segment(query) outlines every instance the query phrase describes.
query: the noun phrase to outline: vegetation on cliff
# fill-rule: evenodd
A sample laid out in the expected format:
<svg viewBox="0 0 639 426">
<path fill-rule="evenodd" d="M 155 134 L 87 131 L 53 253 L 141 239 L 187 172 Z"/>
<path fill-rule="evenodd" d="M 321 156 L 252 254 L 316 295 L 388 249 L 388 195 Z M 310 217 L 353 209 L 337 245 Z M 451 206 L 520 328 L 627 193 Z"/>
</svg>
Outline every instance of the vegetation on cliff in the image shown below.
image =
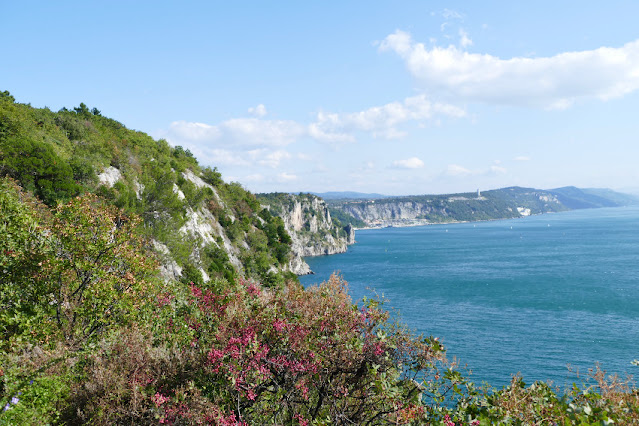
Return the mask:
<svg viewBox="0 0 639 426">
<path fill-rule="evenodd" d="M 304 256 L 339 253 L 345 251 L 348 244 L 353 244 L 350 223 L 342 224 L 340 220 L 333 216 L 333 212 L 329 208 L 324 200 L 312 194 L 266 193 L 257 195 L 258 200 L 273 214 L 283 219 L 286 230 L 293 239 L 294 243 L 299 246 L 297 250 Z"/>
<path fill-rule="evenodd" d="M 237 183 L 224 183 L 218 170 L 200 167 L 191 153 L 179 147 L 172 148 L 165 140 L 156 141 L 144 133 L 130 130 L 117 121 L 102 116 L 96 108 L 90 110 L 84 103 L 72 110 L 51 111 L 47 108 L 39 109 L 16 103 L 7 91 L 0 94 L 0 175 L 12 177 L 26 190 L 32 192 L 48 206 L 64 203 L 75 196 L 87 193 L 97 194 L 109 204 L 141 217 L 140 230 L 143 235 L 163 245 L 184 281 L 200 283 L 211 276 L 233 277 L 239 274 L 260 279 L 264 283 L 281 284 L 285 278 L 293 278 L 292 274 L 284 272 L 290 259 L 290 241 L 281 226 L 281 220 L 264 211 L 254 196 Z"/>
<path fill-rule="evenodd" d="M 402 325 L 392 321 L 376 299 L 353 305 L 341 276 L 307 290 L 281 272 L 290 254 L 290 239 L 282 220 L 261 207 L 254 196 L 235 184 L 226 184 L 214 169 L 201 169 L 189 152 L 135 132 L 85 106 L 56 113 L 17 104 L 6 91 L 0 97 L 0 373 L 0 424 L 217 424 L 224 425 L 279 424 L 313 425 L 360 424 L 632 424 L 639 422 L 639 392 L 595 369 L 593 382 L 562 393 L 541 382 L 527 387 L 517 376 L 507 389 L 476 388 L 445 356 L 444 348 L 436 338 L 415 336 Z M 182 271 L 177 276 L 159 272 L 172 260 Z M 214 218 L 208 228 L 197 221 Z"/>
</svg>

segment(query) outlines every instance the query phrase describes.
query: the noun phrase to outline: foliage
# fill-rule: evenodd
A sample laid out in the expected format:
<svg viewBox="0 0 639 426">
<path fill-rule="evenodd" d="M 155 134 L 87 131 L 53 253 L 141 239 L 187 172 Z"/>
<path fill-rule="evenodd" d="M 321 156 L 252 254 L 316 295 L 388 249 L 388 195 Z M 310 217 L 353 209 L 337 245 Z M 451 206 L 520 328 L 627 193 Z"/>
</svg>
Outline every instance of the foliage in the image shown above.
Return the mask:
<svg viewBox="0 0 639 426">
<path fill-rule="evenodd" d="M 53 205 L 60 199 L 64 200 L 79 193 L 82 189 L 74 180 L 74 171 L 70 165 L 61 159 L 48 144 L 19 137 L 0 140 L 0 149 L 2 154 L 0 162 L 0 173 L 20 181 L 24 188 L 35 192 L 46 204 Z"/>
<path fill-rule="evenodd" d="M 355 228 L 364 228 L 368 225 L 362 220 L 356 218 L 344 211 L 334 207 L 329 206 L 329 210 L 332 217 L 334 221 L 338 221 L 343 227 L 350 225 Z"/>
<path fill-rule="evenodd" d="M 443 354 L 432 340 L 413 339 L 404 330 L 388 324 L 388 315 L 373 304 L 360 310 L 350 302 L 343 280 L 335 276 L 326 283 L 308 291 L 293 282 L 281 290 L 266 290 L 256 283 L 246 281 L 220 292 L 192 285 L 188 293 L 170 292 L 158 297 L 155 321 L 155 341 L 148 332 L 126 330 L 107 343 L 84 365 L 83 376 L 87 378 L 74 388 L 67 413 L 69 422 L 89 421 L 93 424 L 122 423 L 150 423 L 156 419 L 166 423 L 255 424 L 345 424 L 349 423 L 402 424 L 424 417 L 425 411 L 419 403 L 421 388 L 416 379 L 425 380 L 443 360 Z"/>
<path fill-rule="evenodd" d="M 608 376 L 596 366 L 588 380 L 563 392 L 541 381 L 528 386 L 517 375 L 505 389 L 478 388 L 448 360 L 438 339 L 413 336 L 402 324 L 393 323 L 377 300 L 367 300 L 359 307 L 351 302 L 345 282 L 336 275 L 320 286 L 303 289 L 291 274 L 280 272 L 290 258 L 291 238 L 277 214 L 293 202 L 289 194 L 268 195 L 279 203 L 269 213 L 255 196 L 236 183 L 225 183 L 217 169 L 201 169 L 190 151 L 130 130 L 85 104 L 56 112 L 20 104 L 7 92 L 0 92 L 0 411 L 0 424 L 210 424 L 233 425 L 262 424 L 442 424 L 447 426 L 505 424 L 639 424 L 639 392 L 633 382 Z M 430 213 L 437 219 L 503 214 L 513 200 L 525 201 L 531 210 L 547 208 L 542 192 L 512 188 L 507 197 L 484 193 L 485 200 L 429 198 L 435 207 Z M 146 244 L 151 238 L 170 247 L 169 255 L 184 268 L 181 281 L 155 279 L 158 267 Z M 222 231 L 208 242 L 179 229 L 200 216 L 219 221 Z M 96 173 L 108 167 L 116 167 L 122 176 L 112 187 L 99 183 Z M 201 270 L 212 278 L 206 283 Z"/>
<path fill-rule="evenodd" d="M 146 134 L 128 129 L 120 123 L 103 116 L 97 108 L 91 108 L 83 103 L 76 107 L 53 112 L 47 108 L 39 109 L 19 103 L 6 91 L 0 97 L 0 176 L 11 176 L 26 190 L 32 192 L 49 206 L 65 203 L 75 196 L 93 192 L 128 215 L 139 215 L 143 221 L 140 225 L 144 235 L 165 245 L 176 262 L 186 271 L 220 269 L 227 279 L 239 273 L 247 274 L 259 279 L 283 282 L 284 270 L 290 259 L 290 242 L 281 234 L 278 241 L 271 238 L 268 244 L 256 246 L 247 245 L 247 240 L 263 241 L 251 235 L 263 233 L 263 222 L 258 215 L 262 208 L 255 197 L 236 183 L 225 183 L 216 168 L 201 168 L 190 151 L 180 146 L 172 147 L 164 140 L 154 140 Z M 184 239 L 185 226 L 190 218 L 203 216 L 200 212 L 213 203 L 217 207 L 210 212 L 221 224 L 220 237 L 230 239 L 234 257 L 242 255 L 260 267 L 252 267 L 247 271 L 240 265 L 202 255 L 204 241 L 193 234 Z M 120 176 L 116 184 L 103 184 L 98 175 L 109 167 L 114 167 Z"/>
<path fill-rule="evenodd" d="M 2 287 L 2 305 L 17 313 L 19 306 L 10 304 L 15 297 L 32 306 L 47 335 L 24 332 L 33 316 L 15 316 L 23 333 L 3 334 L 0 401 L 7 408 L 0 413 L 0 422 L 15 424 L 317 424 L 442 424 L 449 425 L 542 424 L 552 421 L 561 424 L 632 424 L 638 422 L 639 403 L 636 388 L 594 369 L 595 385 L 576 386 L 564 395 L 542 382 L 527 387 L 517 376 L 507 389 L 478 388 L 444 358 L 444 349 L 436 338 L 415 337 L 401 325 L 392 322 L 376 300 L 365 300 L 362 308 L 352 304 L 344 281 L 336 275 L 320 286 L 306 289 L 291 281 L 271 289 L 249 280 L 216 278 L 210 282 L 186 285 L 169 281 L 160 286 L 147 279 L 154 266 L 135 230 L 135 219 L 103 204 L 93 196 L 77 198 L 50 211 L 24 193 L 13 181 L 3 180 L 0 198 L 4 220 L 2 272 L 14 285 Z M 266 234 L 262 234 L 261 244 L 268 244 Z"/>
<path fill-rule="evenodd" d="M 0 391 L 0 425 L 44 425 L 57 424 L 60 418 L 64 400 L 68 397 L 72 379 L 64 362 L 65 358 L 65 351 L 59 348 L 43 349 L 39 346 L 25 345 L 20 352 L 1 353 L 0 359 L 2 363 L 0 370 L 0 378 L 1 382 Z"/>
<path fill-rule="evenodd" d="M 147 281 L 156 266 L 151 257 L 144 254 L 143 241 L 133 233 L 139 219 L 125 215 L 115 209 L 103 206 L 94 195 L 81 198 L 77 198 L 56 209 L 51 227 L 54 256 L 43 263 L 41 278 L 52 297 L 50 302 L 55 308 L 56 322 L 66 342 L 77 345 L 91 338 L 113 323 L 124 324 L 137 309 L 149 290 Z"/>
<path fill-rule="evenodd" d="M 43 309 L 49 301 L 44 298 L 46 293 L 38 276 L 42 264 L 50 255 L 50 239 L 41 224 L 40 216 L 44 214 L 38 201 L 22 191 L 15 181 L 8 179 L 0 179 L 0 284 L 0 334 L 5 337 L 0 349 L 8 349 L 3 347 L 16 339 L 20 340 L 32 329 L 43 329 Z"/>
<path fill-rule="evenodd" d="M 520 375 L 514 376 L 509 386 L 498 390 L 489 387 L 479 390 L 470 387 L 463 404 L 458 405 L 453 409 L 445 411 L 452 425 L 457 421 L 463 422 L 473 418 L 480 425 L 497 424 L 528 425 L 555 424 L 560 425 L 588 425 L 637 424 L 639 420 L 639 393 L 629 380 L 622 381 L 616 376 L 609 376 L 597 366 L 589 371 L 589 377 L 580 385 L 574 384 L 563 392 L 547 383 L 536 382 L 527 387 Z"/>
<path fill-rule="evenodd" d="M 0 323 L 7 336 L 18 335 L 37 321 L 42 322 L 41 327 L 31 330 L 33 336 L 50 337 L 48 333 L 59 332 L 67 344 L 74 346 L 82 344 L 113 323 L 123 324 L 144 297 L 148 285 L 147 280 L 154 271 L 156 266 L 151 257 L 144 254 L 143 241 L 133 233 L 139 219 L 126 216 L 114 209 L 103 206 L 95 196 L 74 199 L 56 208 L 51 217 L 37 217 L 37 211 L 30 210 L 27 204 L 16 204 L 16 199 L 23 194 L 9 182 L 4 182 L 4 191 L 0 194 L 3 216 L 9 218 L 1 225 L 5 232 L 3 240 L 2 269 L 3 288 L 0 293 L 3 309 Z M 53 323 L 57 326 L 52 329 L 42 325 Z"/>
</svg>

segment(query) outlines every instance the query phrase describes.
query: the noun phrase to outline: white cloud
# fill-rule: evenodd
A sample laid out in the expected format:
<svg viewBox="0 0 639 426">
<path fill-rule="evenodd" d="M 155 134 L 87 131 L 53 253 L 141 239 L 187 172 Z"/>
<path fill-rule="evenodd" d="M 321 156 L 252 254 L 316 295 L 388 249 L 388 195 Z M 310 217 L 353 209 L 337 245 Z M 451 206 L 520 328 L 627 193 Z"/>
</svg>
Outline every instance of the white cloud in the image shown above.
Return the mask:
<svg viewBox="0 0 639 426">
<path fill-rule="evenodd" d="M 217 125 L 209 125 L 204 123 L 181 121 L 172 122 L 168 130 L 162 134 L 169 141 L 176 144 L 186 144 L 190 143 L 198 145 L 214 144 L 218 146 L 242 146 L 246 147 L 265 146 L 282 146 L 290 144 L 305 133 L 304 126 L 289 120 L 266 120 L 254 118 L 237 118 L 225 121 Z"/>
<path fill-rule="evenodd" d="M 157 136 L 167 139 L 172 145 L 181 145 L 188 148 L 202 160 L 212 164 L 247 165 L 251 159 L 255 164 L 273 168 L 279 167 L 281 161 L 290 159 L 291 155 L 279 149 L 306 138 L 332 143 L 355 142 L 357 132 L 367 133 L 375 138 L 390 139 L 397 139 L 406 135 L 397 126 L 414 120 L 421 124 L 429 120 L 437 122 L 437 116 L 463 117 L 466 113 L 464 109 L 453 105 L 430 101 L 424 94 L 404 99 L 405 100 L 369 108 L 362 111 L 342 114 L 325 112 L 319 112 L 313 122 L 305 124 L 291 120 L 272 120 L 261 118 L 233 118 L 214 125 L 199 122 L 177 121 L 172 122 L 168 129 L 157 132 Z M 266 108 L 261 104 L 256 107 L 248 109 L 250 113 L 261 116 L 266 115 Z M 303 154 L 299 159 L 308 160 Z"/>
<path fill-rule="evenodd" d="M 313 141 L 336 143 L 353 142 L 363 134 L 382 139 L 396 139 L 405 136 L 404 125 L 411 122 L 421 125 L 438 122 L 441 117 L 465 117 L 465 109 L 453 105 L 429 100 L 426 95 L 422 94 L 398 101 L 368 108 L 361 111 L 342 113 L 319 112 L 314 119 L 306 123 L 290 120 L 275 120 L 264 118 L 267 109 L 261 104 L 247 110 L 255 116 L 235 118 L 213 124 L 183 121 L 173 121 L 167 129 L 157 132 L 155 136 L 166 139 L 173 145 L 180 145 L 190 150 L 203 164 L 219 166 L 226 174 L 224 178 L 232 180 L 247 173 L 249 174 L 241 180 L 261 185 L 290 183 L 301 181 L 297 174 L 282 171 L 300 161 L 313 162 L 311 173 L 326 173 L 329 169 L 318 162 L 317 156 L 304 153 L 290 153 L 287 147 L 292 144 Z M 425 166 L 421 159 L 415 157 L 396 161 L 393 165 L 398 168 L 416 169 Z M 371 163 L 367 165 L 362 173 L 373 174 L 376 166 Z M 293 151 L 301 151 L 297 146 Z"/>
<path fill-rule="evenodd" d="M 375 170 L 375 163 L 372 161 L 366 161 L 361 169 L 361 170 L 372 171 L 370 170 Z"/>
<path fill-rule="evenodd" d="M 281 183 L 294 181 L 298 179 L 298 176 L 294 174 L 283 172 L 278 174 L 276 180 Z"/>
<path fill-rule="evenodd" d="M 454 10 L 447 9 L 443 9 L 442 16 L 446 19 L 457 19 L 461 20 L 463 19 L 463 15 L 462 15 L 458 12 Z"/>
<path fill-rule="evenodd" d="M 243 181 L 252 183 L 259 182 L 263 182 L 265 179 L 263 175 L 259 174 L 250 174 L 252 175 L 248 175 L 243 178 Z"/>
<path fill-rule="evenodd" d="M 459 165 L 454 164 L 447 166 L 445 173 L 445 174 L 449 176 L 460 177 L 467 176 L 473 174 L 471 171 Z"/>
<path fill-rule="evenodd" d="M 223 130 L 225 136 L 232 142 L 250 146 L 283 146 L 291 143 L 304 134 L 304 130 L 303 126 L 293 121 L 287 120 L 266 120 L 251 118 L 239 118 L 225 121 L 219 126 Z"/>
<path fill-rule="evenodd" d="M 451 177 L 460 178 L 472 176 L 491 176 L 502 175 L 507 173 L 507 169 L 503 167 L 496 165 L 492 165 L 485 169 L 474 169 L 472 170 L 456 164 L 450 164 L 442 174 Z"/>
<path fill-rule="evenodd" d="M 184 147 L 189 148 L 199 160 L 206 164 L 216 164 L 234 166 L 240 166 L 245 167 L 251 164 L 247 159 L 245 155 L 224 149 L 213 149 L 205 147 L 202 147 L 195 145 L 184 144 Z"/>
<path fill-rule="evenodd" d="M 420 159 L 416 157 L 410 157 L 412 158 L 401 160 L 397 160 L 393 162 L 393 166 L 396 168 L 409 169 L 414 169 L 421 168 L 424 166 L 424 162 Z"/>
<path fill-rule="evenodd" d="M 263 117 L 267 115 L 267 111 L 264 105 L 260 104 L 255 107 L 252 107 L 248 109 L 249 114 L 253 115 L 257 117 Z"/>
<path fill-rule="evenodd" d="M 606 100 L 623 96 L 639 88 L 639 40 L 630 42 L 619 48 L 602 47 L 594 50 L 561 53 L 554 56 L 538 58 L 516 57 L 504 59 L 488 54 L 470 53 L 453 46 L 428 48 L 422 43 L 415 42 L 409 33 L 399 30 L 384 39 L 380 44 L 380 51 L 394 51 L 403 59 L 410 73 L 430 91 L 452 96 L 459 100 L 476 101 L 499 104 L 520 105 L 550 108 L 567 108 L 577 100 L 591 98 Z"/>
<path fill-rule="evenodd" d="M 309 135 L 313 138 L 320 141 L 335 143 L 344 142 L 354 142 L 355 140 L 354 136 L 343 131 L 339 116 L 338 114 L 318 112 L 316 122 L 310 124 L 308 128 Z"/>
<path fill-rule="evenodd" d="M 258 161 L 258 164 L 272 168 L 276 168 L 280 166 L 281 161 L 291 159 L 292 155 L 286 151 L 278 150 L 273 152 L 267 153 L 260 153 Z"/>
<path fill-rule="evenodd" d="M 460 29 L 459 32 L 460 40 L 460 44 L 461 48 L 465 49 L 473 44 L 473 42 L 469 37 L 467 33 L 462 29 Z"/>
<path fill-rule="evenodd" d="M 431 102 L 424 94 L 407 98 L 400 102 L 394 102 L 353 113 L 338 114 L 334 113 L 319 112 L 316 121 L 309 126 L 309 134 L 317 140 L 332 142 L 339 142 L 354 141 L 353 133 L 358 131 L 369 132 L 374 138 L 394 139 L 404 136 L 403 132 L 399 131 L 396 126 L 409 121 L 423 121 L 432 119 L 436 115 L 442 115 L 456 117 L 462 117 L 466 114 L 464 109 L 448 104 Z"/>
<path fill-rule="evenodd" d="M 171 123 L 168 130 L 164 136 L 170 141 L 172 139 L 196 141 L 202 141 L 218 139 L 221 135 L 221 133 L 218 127 L 209 125 L 204 123 L 181 121 L 176 121 Z"/>
</svg>

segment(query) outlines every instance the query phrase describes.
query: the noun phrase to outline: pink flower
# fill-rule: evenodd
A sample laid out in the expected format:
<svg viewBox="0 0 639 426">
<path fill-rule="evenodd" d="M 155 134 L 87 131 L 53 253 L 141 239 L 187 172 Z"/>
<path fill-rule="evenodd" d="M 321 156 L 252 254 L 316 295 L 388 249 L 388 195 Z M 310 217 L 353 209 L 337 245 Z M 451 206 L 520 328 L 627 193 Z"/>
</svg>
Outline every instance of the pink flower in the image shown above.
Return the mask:
<svg viewBox="0 0 639 426">
<path fill-rule="evenodd" d="M 261 293 L 259 289 L 255 284 L 251 283 L 248 287 L 247 290 L 249 294 L 256 296 L 260 295 L 260 293 Z"/>
<path fill-rule="evenodd" d="M 286 323 L 283 321 L 279 319 L 278 319 L 273 322 L 273 327 L 279 332 L 280 332 L 286 327 Z"/>
<path fill-rule="evenodd" d="M 169 400 L 169 398 L 157 392 L 151 399 L 156 405 L 158 407 L 160 406 Z"/>
<path fill-rule="evenodd" d="M 297 420 L 298 420 L 300 426 L 308 426 L 309 423 L 308 422 L 302 415 L 298 414 L 297 414 L 293 417 Z"/>
<path fill-rule="evenodd" d="M 253 401 L 255 400 L 256 395 L 253 390 L 254 389 L 249 389 L 247 393 L 247 398 Z"/>
</svg>

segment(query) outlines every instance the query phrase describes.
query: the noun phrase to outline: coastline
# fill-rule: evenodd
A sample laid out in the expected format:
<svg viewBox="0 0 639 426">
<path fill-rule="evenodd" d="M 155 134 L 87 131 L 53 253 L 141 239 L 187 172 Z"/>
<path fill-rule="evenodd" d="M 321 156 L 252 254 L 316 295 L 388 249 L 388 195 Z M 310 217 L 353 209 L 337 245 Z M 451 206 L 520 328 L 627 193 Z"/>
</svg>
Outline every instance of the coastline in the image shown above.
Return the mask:
<svg viewBox="0 0 639 426">
<path fill-rule="evenodd" d="M 369 230 L 391 228 L 397 228 L 414 227 L 436 225 L 452 224 L 471 223 L 475 223 L 515 219 L 521 219 L 526 217 L 543 215 L 544 214 L 555 213 L 553 212 L 549 212 L 547 213 L 541 213 L 532 215 L 516 217 L 508 218 L 507 217 L 503 218 L 488 219 L 468 221 L 462 221 L 454 220 L 443 222 L 433 222 L 425 221 L 425 219 L 423 223 L 394 223 L 387 225 L 374 226 L 370 226 L 359 228 L 354 228 L 355 231 L 364 230 Z"/>
</svg>

